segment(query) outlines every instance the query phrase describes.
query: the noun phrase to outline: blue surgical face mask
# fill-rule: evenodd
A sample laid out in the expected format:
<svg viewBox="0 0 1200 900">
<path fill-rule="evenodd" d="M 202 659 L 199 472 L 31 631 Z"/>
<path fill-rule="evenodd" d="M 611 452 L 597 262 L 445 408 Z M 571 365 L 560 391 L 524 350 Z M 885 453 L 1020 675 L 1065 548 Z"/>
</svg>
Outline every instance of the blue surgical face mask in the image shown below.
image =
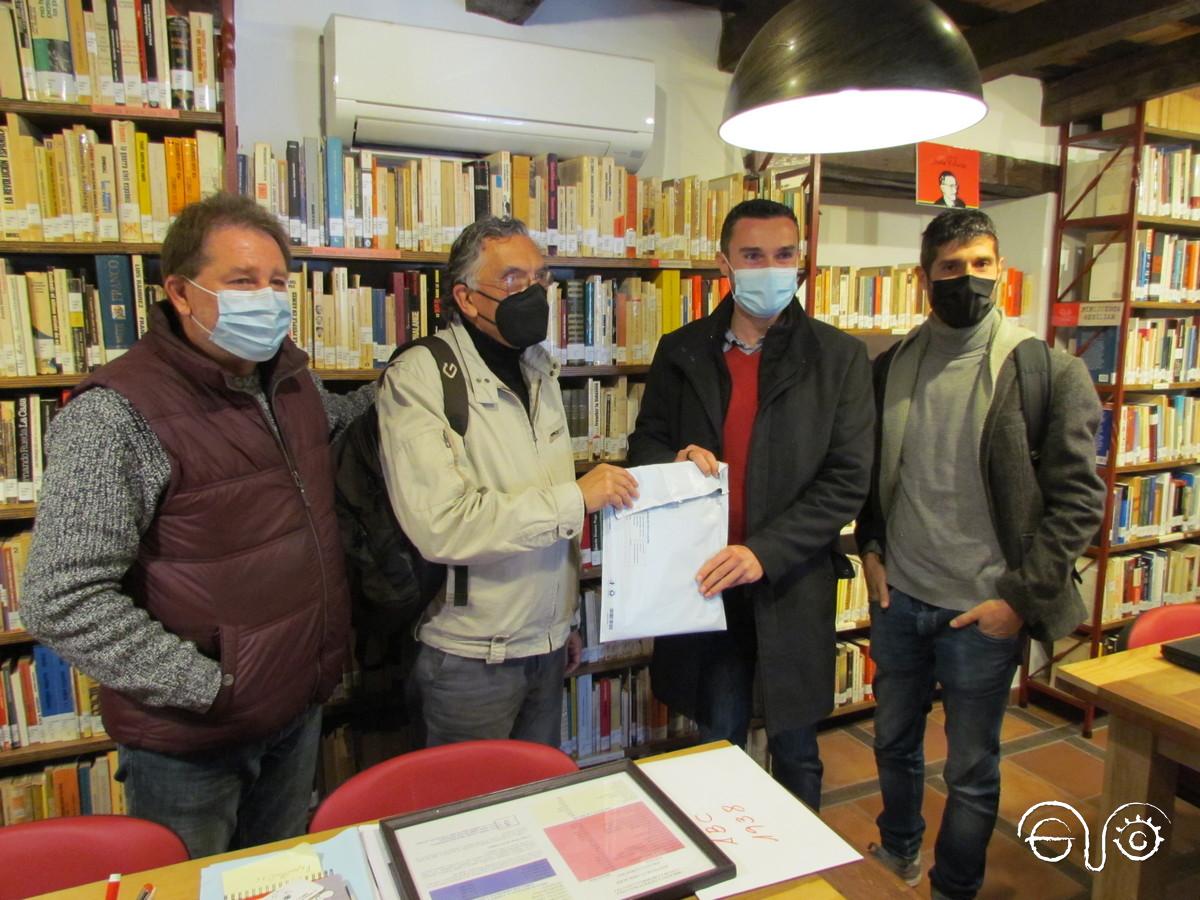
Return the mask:
<svg viewBox="0 0 1200 900">
<path fill-rule="evenodd" d="M 188 283 L 218 298 L 218 319 L 212 331 L 191 316 L 196 325 L 208 334 L 212 343 L 237 357 L 248 361 L 261 362 L 271 359 L 275 355 L 288 332 L 292 321 L 290 298 L 286 291 L 278 291 L 268 287 L 253 291 L 222 290 L 218 292 L 209 290 L 187 278 Z"/>
<path fill-rule="evenodd" d="M 736 302 L 747 314 L 759 318 L 770 318 L 782 311 L 794 298 L 797 288 L 797 268 L 766 267 L 733 269 L 733 295 Z"/>
</svg>

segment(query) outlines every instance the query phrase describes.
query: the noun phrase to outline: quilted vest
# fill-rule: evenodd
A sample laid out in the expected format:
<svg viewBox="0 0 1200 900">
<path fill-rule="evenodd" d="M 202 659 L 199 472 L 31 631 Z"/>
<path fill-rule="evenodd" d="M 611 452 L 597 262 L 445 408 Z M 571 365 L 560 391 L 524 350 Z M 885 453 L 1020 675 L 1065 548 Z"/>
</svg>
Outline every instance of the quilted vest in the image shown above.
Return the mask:
<svg viewBox="0 0 1200 900">
<path fill-rule="evenodd" d="M 349 603 L 334 504 L 328 421 L 319 394 L 305 369 L 307 356 L 287 339 L 275 359 L 260 366 L 282 440 L 276 437 L 255 397 L 228 387 L 224 371 L 173 332 L 164 303 L 151 310 L 151 330 L 121 357 L 93 373 L 73 393 L 104 386 L 122 394 L 147 421 L 170 458 L 170 480 L 123 584 L 124 590 L 159 623 L 222 665 L 222 687 L 212 707 L 202 715 L 176 708 L 150 707 L 109 688 L 101 692 L 104 727 L 117 742 L 128 746 L 179 754 L 233 745 L 273 734 L 312 704 L 326 701 L 340 677 L 348 643 Z"/>
</svg>

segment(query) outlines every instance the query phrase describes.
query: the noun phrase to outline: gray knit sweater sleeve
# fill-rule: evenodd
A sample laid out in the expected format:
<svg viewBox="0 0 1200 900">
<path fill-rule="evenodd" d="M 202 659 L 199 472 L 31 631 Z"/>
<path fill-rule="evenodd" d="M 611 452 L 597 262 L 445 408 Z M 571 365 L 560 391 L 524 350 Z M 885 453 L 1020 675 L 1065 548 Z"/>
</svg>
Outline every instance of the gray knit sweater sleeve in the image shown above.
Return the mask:
<svg viewBox="0 0 1200 900">
<path fill-rule="evenodd" d="M 316 373 L 309 370 L 310 375 L 321 397 L 329 424 L 331 439 L 359 415 L 374 404 L 377 392 L 377 383 L 372 381 L 348 393 L 334 393 L 327 390 Z"/>
<path fill-rule="evenodd" d="M 48 460 L 38 505 L 33 542 L 21 594 L 22 617 L 30 633 L 97 681 L 148 705 L 178 707 L 198 712 L 208 710 L 220 689 L 220 664 L 198 652 L 194 644 L 169 632 L 121 591 L 121 581 L 136 559 L 141 536 L 149 526 L 170 476 L 170 460 L 151 428 L 120 393 L 97 387 L 72 400 L 54 419 L 47 435 Z"/>
</svg>

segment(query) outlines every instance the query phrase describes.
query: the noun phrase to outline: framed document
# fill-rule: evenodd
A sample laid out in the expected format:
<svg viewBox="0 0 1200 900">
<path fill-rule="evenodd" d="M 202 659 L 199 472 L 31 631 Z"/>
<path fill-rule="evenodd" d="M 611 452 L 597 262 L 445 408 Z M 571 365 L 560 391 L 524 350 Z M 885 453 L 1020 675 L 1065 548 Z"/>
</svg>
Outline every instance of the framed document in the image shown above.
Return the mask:
<svg viewBox="0 0 1200 900">
<path fill-rule="evenodd" d="M 554 898 L 678 898 L 736 875 L 735 864 L 631 761 L 622 761 L 382 821 L 380 829 L 390 853 L 398 886 L 406 900 L 464 900 L 500 894 L 542 900 Z"/>
</svg>

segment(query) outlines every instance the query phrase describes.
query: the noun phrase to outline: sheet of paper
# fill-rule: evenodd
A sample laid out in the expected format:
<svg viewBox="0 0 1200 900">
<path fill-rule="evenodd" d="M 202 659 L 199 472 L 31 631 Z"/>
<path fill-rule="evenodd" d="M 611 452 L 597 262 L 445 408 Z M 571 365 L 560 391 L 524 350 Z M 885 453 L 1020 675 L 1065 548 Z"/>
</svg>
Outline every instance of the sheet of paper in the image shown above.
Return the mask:
<svg viewBox="0 0 1200 900">
<path fill-rule="evenodd" d="M 208 865 L 201 870 L 200 900 L 220 900 L 227 896 L 254 896 L 268 892 L 294 880 L 316 880 L 328 871 L 340 875 L 348 884 L 354 900 L 379 900 L 358 829 L 350 828 L 329 839 L 315 844 L 302 843 L 288 849 L 246 859 L 239 859 Z"/>
<path fill-rule="evenodd" d="M 726 627 L 722 597 L 704 598 L 694 577 L 703 564 L 728 543 L 728 467 L 722 463 L 718 477 L 704 476 L 693 463 L 684 462 L 631 468 L 638 482 L 639 498 L 630 510 L 605 509 L 603 528 L 604 559 L 601 604 L 600 638 L 602 642 L 673 634 L 722 630 Z"/>
<path fill-rule="evenodd" d="M 392 868 L 391 861 L 379 824 L 358 825 L 359 831 L 375 886 L 377 895 L 382 900 L 402 900 Z"/>
<path fill-rule="evenodd" d="M 697 892 L 698 900 L 712 900 L 828 869 L 863 858 L 738 747 L 723 747 L 641 764 L 642 770 L 697 823 L 737 866 L 737 877 Z"/>
</svg>

